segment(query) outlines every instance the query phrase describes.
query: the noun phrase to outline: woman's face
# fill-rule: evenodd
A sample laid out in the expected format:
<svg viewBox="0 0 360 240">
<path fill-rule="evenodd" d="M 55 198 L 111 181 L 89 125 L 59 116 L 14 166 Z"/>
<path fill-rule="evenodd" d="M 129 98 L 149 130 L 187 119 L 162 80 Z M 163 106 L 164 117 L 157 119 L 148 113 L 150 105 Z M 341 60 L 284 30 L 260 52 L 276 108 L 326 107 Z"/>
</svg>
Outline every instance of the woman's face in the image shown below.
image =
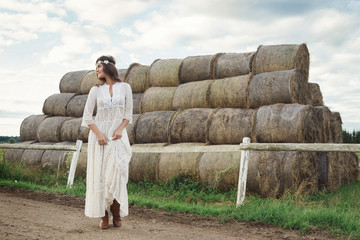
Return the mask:
<svg viewBox="0 0 360 240">
<path fill-rule="evenodd" d="M 99 79 L 104 78 L 105 78 L 105 74 L 103 70 L 103 63 L 99 62 L 96 64 L 96 74 Z"/>
</svg>

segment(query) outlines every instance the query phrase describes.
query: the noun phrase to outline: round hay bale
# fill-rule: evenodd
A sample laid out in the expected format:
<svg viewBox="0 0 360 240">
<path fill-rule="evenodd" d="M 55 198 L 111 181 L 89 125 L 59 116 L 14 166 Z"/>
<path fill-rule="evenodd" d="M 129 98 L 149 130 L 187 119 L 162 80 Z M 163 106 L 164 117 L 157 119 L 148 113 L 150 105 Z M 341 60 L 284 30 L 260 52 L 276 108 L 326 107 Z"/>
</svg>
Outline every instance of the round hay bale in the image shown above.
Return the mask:
<svg viewBox="0 0 360 240">
<path fill-rule="evenodd" d="M 44 119 L 48 117 L 47 115 L 30 115 L 22 121 L 20 128 L 20 138 L 22 142 L 29 141 L 38 141 L 37 134 L 37 130 L 39 125 Z"/>
<path fill-rule="evenodd" d="M 155 143 L 168 142 L 169 136 L 169 127 L 172 116 L 176 113 L 173 111 L 157 111 L 155 112 L 151 112 L 142 114 L 137 120 L 135 131 L 135 143 Z"/>
<path fill-rule="evenodd" d="M 41 150 L 25 149 L 22 155 L 21 159 L 21 163 L 25 165 L 34 166 L 40 166 L 41 164 L 41 160 L 42 156 L 45 151 L 46 150 Z M 32 143 L 32 145 L 52 145 L 55 143 L 49 142 L 35 142 L 37 143 Z"/>
<path fill-rule="evenodd" d="M 252 167 L 257 169 L 256 173 L 252 170 L 251 178 L 255 176 L 257 179 L 257 188 L 253 188 L 254 185 L 247 185 L 247 189 L 251 192 L 260 194 L 263 197 L 280 197 L 288 192 L 288 191 L 293 190 L 298 194 L 310 194 L 318 189 L 317 169 L 316 154 L 311 152 L 265 151 L 250 151 L 250 162 L 254 160 L 258 165 Z"/>
<path fill-rule="evenodd" d="M 211 108 L 247 108 L 247 91 L 248 85 L 251 75 L 242 75 L 244 76 L 239 76 L 226 78 L 217 80 L 212 82 L 210 86 L 209 104 Z"/>
<path fill-rule="evenodd" d="M 135 143 L 135 139 L 136 135 L 135 132 L 137 121 L 137 120 L 140 116 L 140 114 L 133 114 L 133 123 L 129 123 L 126 127 L 126 129 L 128 136 L 130 144 L 134 144 Z"/>
<path fill-rule="evenodd" d="M 119 77 L 121 81 L 125 82 L 125 78 L 126 72 L 129 70 L 127 69 L 118 69 L 118 71 Z"/>
<path fill-rule="evenodd" d="M 358 169 L 359 163 L 359 159 L 356 154 L 357 153 L 350 152 L 346 152 L 348 153 L 342 153 L 346 156 L 344 156 L 346 167 L 347 165 L 348 171 L 349 183 L 355 182 L 359 173 L 359 167 Z"/>
<path fill-rule="evenodd" d="M 277 104 L 269 106 L 265 106 L 258 109 L 256 116 L 255 133 L 256 141 L 260 143 L 312 143 L 316 142 L 319 135 L 319 124 L 313 107 L 308 105 L 290 104 Z"/>
<path fill-rule="evenodd" d="M 26 149 L 6 149 L 5 153 L 4 151 L 3 159 L 7 161 L 18 163 L 20 163 L 22 155 L 25 150 Z M 27 141 L 25 142 L 21 142 L 21 144 L 27 145 L 33 143 L 32 141 Z"/>
<path fill-rule="evenodd" d="M 180 83 L 182 84 L 190 82 L 198 81 L 202 80 L 213 79 L 213 65 L 215 58 L 218 55 L 204 55 L 202 56 L 190 56 L 185 58 L 182 63 L 180 67 L 180 71 L 179 73 L 180 79 Z"/>
<path fill-rule="evenodd" d="M 88 71 L 89 70 L 85 70 L 81 71 L 74 71 L 66 73 L 61 79 L 59 85 L 60 93 L 77 93 L 79 88 L 80 82 L 83 77 Z"/>
<path fill-rule="evenodd" d="M 175 177 L 182 173 L 188 174 L 192 176 L 197 177 L 198 171 L 199 160 L 202 154 L 203 153 L 189 153 L 183 152 L 185 153 L 161 153 L 159 157 L 159 166 L 158 181 L 167 181 L 174 177 Z M 178 144 L 172 144 L 167 146 L 175 146 L 180 148 L 184 148 L 184 152 L 189 145 L 193 146 L 196 145 L 200 146 L 204 146 L 204 143 L 180 143 Z"/>
<path fill-rule="evenodd" d="M 134 93 L 133 95 L 132 93 L 133 99 L 133 114 L 139 114 L 141 113 L 140 109 L 141 103 L 141 99 L 143 95 L 143 93 Z"/>
<path fill-rule="evenodd" d="M 97 78 L 96 73 L 94 70 L 90 70 L 84 75 L 80 82 L 79 88 L 78 91 L 79 94 L 88 94 L 91 88 L 97 84 L 101 84 L 103 82 Z"/>
<path fill-rule="evenodd" d="M 139 182 L 147 180 L 154 181 L 158 181 L 158 168 L 159 154 L 157 153 L 133 153 L 132 156 L 131 160 L 129 164 L 129 180 L 135 182 Z"/>
<path fill-rule="evenodd" d="M 314 107 L 314 110 L 318 120 L 320 128 L 319 131 L 320 132 L 319 137 L 319 142 L 327 143 L 331 142 L 330 124 L 332 117 L 331 111 L 330 111 L 328 107 L 324 106 L 316 106 L 318 107 Z"/>
<path fill-rule="evenodd" d="M 181 84 L 176 90 L 174 96 L 172 104 L 174 110 L 177 110 L 193 108 L 208 108 L 210 107 L 209 103 L 210 87 L 214 80 L 205 80 L 201 81 L 195 82 L 190 82 L 185 84 Z"/>
<path fill-rule="evenodd" d="M 254 132 L 255 118 L 256 110 L 249 109 L 227 108 L 218 109 L 214 114 L 210 122 L 209 127 L 209 140 L 211 144 L 240 144 L 245 136 L 254 139 Z"/>
<path fill-rule="evenodd" d="M 62 124 L 69 118 L 67 117 L 58 116 L 54 116 L 54 117 L 45 118 L 39 125 L 38 127 L 37 134 L 39 141 L 44 142 L 60 142 L 61 136 L 60 136 Z"/>
<path fill-rule="evenodd" d="M 66 109 L 69 102 L 75 95 L 75 93 L 57 93 L 48 97 L 45 101 L 43 105 L 43 113 L 47 115 L 62 116 L 66 116 Z"/>
<path fill-rule="evenodd" d="M 252 63 L 255 53 L 256 52 L 249 52 L 245 53 L 229 53 L 221 54 L 216 60 L 214 64 L 215 66 L 215 78 L 218 79 L 236 76 L 242 75 L 246 75 L 250 73 L 252 68 Z"/>
<path fill-rule="evenodd" d="M 68 103 L 66 107 L 66 116 L 77 117 L 82 117 L 85 106 L 87 100 L 88 94 L 83 94 L 85 95 L 76 95 L 71 98 Z"/>
<path fill-rule="evenodd" d="M 339 188 L 341 184 L 341 173 L 340 168 L 341 168 L 339 160 L 339 156 L 338 152 L 328 152 L 327 155 L 327 167 L 328 171 L 327 176 L 326 189 L 329 191 L 333 191 Z"/>
<path fill-rule="evenodd" d="M 215 109 L 209 109 L 194 108 L 190 109 L 187 109 L 180 112 L 175 116 L 171 124 L 170 129 L 171 143 L 190 142 L 204 142 L 204 143 L 208 142 L 208 135 L 209 121 L 211 121 L 211 118 L 214 113 Z"/>
<path fill-rule="evenodd" d="M 81 121 L 82 123 L 82 119 L 81 117 L 79 118 L 70 118 L 64 121 L 62 125 L 61 124 L 60 137 L 60 141 L 63 142 L 69 141 L 70 142 L 75 142 L 79 139 L 80 133 Z"/>
<path fill-rule="evenodd" d="M 241 154 L 239 150 L 239 152 L 223 152 L 219 153 L 207 152 L 203 153 L 199 161 L 198 175 L 199 177 L 199 183 L 208 185 L 213 188 L 216 188 L 223 191 L 229 190 L 238 184 L 240 158 Z"/>
<path fill-rule="evenodd" d="M 179 77 L 179 70 L 181 63 L 184 60 L 180 59 L 159 59 L 157 60 L 156 60 L 152 63 L 148 72 L 148 87 L 170 87 L 177 86 L 180 84 Z"/>
<path fill-rule="evenodd" d="M 88 127 L 80 126 L 79 135 L 78 139 L 83 141 L 84 142 L 88 142 L 88 138 L 90 129 Z"/>
<path fill-rule="evenodd" d="M 315 106 L 322 106 L 324 105 L 323 101 L 323 97 L 321 92 L 320 87 L 317 83 L 308 83 L 308 95 L 307 104 Z"/>
<path fill-rule="evenodd" d="M 175 92 L 177 88 L 178 87 L 152 87 L 148 89 L 147 89 L 143 95 L 141 101 L 141 113 L 156 111 L 165 111 L 172 110 L 172 104 Z"/>
<path fill-rule="evenodd" d="M 339 112 L 332 112 L 332 117 L 330 121 L 331 143 L 343 143 L 342 123 L 342 120 Z"/>
<path fill-rule="evenodd" d="M 131 64 L 128 70 L 125 75 L 125 82 L 129 83 L 132 89 L 133 94 L 134 93 L 144 93 L 147 87 L 147 75 L 149 68 L 149 66 L 136 63 L 132 63 L 134 64 Z"/>
<path fill-rule="evenodd" d="M 295 45 L 293 44 L 286 44 L 284 45 L 266 45 L 268 46 L 260 45 L 258 48 L 253 60 L 252 69 L 253 74 L 259 74 L 265 72 L 281 71 L 284 70 L 297 69 L 303 71 L 306 78 L 308 80 L 309 71 L 309 67 L 310 59 L 308 49 L 306 44 Z"/>
<path fill-rule="evenodd" d="M 248 92 L 248 99 L 250 108 L 257 108 L 262 106 L 275 104 L 278 103 L 293 103 L 306 104 L 307 100 L 307 80 L 303 73 L 300 71 L 293 69 L 294 70 L 289 70 L 273 72 L 268 72 L 259 74 L 252 77 L 249 83 Z"/>
<path fill-rule="evenodd" d="M 66 169 L 66 165 L 67 151 L 65 150 L 45 150 L 41 158 L 41 166 L 44 168 L 53 170 L 57 170 L 59 166 L 60 170 L 62 170 Z M 75 145 L 75 143 L 71 142 L 59 142 L 52 145 Z"/>
<path fill-rule="evenodd" d="M 316 152 L 316 156 L 318 160 L 318 184 L 319 188 L 325 188 L 327 184 L 328 178 L 328 162 L 327 153 L 325 152 Z"/>
</svg>

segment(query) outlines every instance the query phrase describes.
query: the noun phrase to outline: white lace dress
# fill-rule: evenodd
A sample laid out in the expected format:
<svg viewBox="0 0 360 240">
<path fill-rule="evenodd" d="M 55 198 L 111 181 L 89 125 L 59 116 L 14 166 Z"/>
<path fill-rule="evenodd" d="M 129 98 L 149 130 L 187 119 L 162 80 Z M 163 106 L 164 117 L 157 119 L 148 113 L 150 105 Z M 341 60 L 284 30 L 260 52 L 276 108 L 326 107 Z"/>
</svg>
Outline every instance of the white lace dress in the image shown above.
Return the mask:
<svg viewBox="0 0 360 240">
<path fill-rule="evenodd" d="M 105 84 L 98 87 L 96 86 L 92 87 L 89 93 L 87 101 L 84 109 L 82 125 L 88 127 L 89 124 L 95 124 L 102 132 L 108 140 L 107 145 L 99 145 L 95 133 L 90 131 L 88 139 L 87 166 L 86 188 L 85 215 L 89 217 L 103 217 L 106 209 L 111 215 L 110 206 L 115 198 L 120 204 L 120 217 L 128 216 L 128 197 L 127 188 L 129 164 L 131 157 L 131 149 L 126 129 L 123 130 L 121 139 L 115 140 L 111 140 L 114 132 L 122 122 L 124 118 L 132 122 L 132 112 L 133 108 L 132 97 L 132 91 L 129 84 L 122 82 L 116 82 L 113 86 L 113 97 L 111 97 L 109 90 L 109 85 Z M 93 112 L 96 104 L 97 112 L 95 119 L 93 119 Z"/>
</svg>

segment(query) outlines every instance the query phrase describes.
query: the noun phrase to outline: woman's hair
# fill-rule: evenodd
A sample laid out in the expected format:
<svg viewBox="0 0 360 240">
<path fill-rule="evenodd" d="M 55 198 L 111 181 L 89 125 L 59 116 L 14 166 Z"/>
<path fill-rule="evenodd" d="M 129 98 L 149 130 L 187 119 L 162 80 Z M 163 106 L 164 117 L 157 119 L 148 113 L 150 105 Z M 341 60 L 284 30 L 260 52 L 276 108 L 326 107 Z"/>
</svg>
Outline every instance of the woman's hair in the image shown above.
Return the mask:
<svg viewBox="0 0 360 240">
<path fill-rule="evenodd" d="M 116 63 L 114 57 L 110 56 L 101 56 L 96 60 L 96 64 L 102 63 L 104 73 L 108 74 L 114 81 L 118 81 L 120 82 L 122 81 L 119 77 L 118 71 L 115 65 Z M 96 86 L 102 85 L 105 83 L 106 79 L 104 78 L 99 78 L 103 83 Z"/>
</svg>

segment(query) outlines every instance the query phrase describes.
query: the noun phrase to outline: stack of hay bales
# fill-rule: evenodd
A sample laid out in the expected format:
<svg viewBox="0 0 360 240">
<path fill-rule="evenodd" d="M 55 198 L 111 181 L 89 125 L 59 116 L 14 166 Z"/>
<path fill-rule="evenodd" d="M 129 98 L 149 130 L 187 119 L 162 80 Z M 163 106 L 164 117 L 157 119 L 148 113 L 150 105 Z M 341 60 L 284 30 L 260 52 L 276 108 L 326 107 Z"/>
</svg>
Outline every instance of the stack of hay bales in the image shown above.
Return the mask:
<svg viewBox="0 0 360 240">
<path fill-rule="evenodd" d="M 129 179 L 136 182 L 146 179 L 157 181 L 165 181 L 183 172 L 196 176 L 199 182 L 221 189 L 228 189 L 237 185 L 239 166 L 240 152 L 218 153 L 185 153 L 188 145 L 239 144 L 244 137 L 250 137 L 252 142 L 269 143 L 342 143 L 341 117 L 339 113 L 333 113 L 323 104 L 322 95 L 318 84 L 308 82 L 309 68 L 309 53 L 305 44 L 298 45 L 279 45 L 259 46 L 256 52 L 242 53 L 223 53 L 201 56 L 191 56 L 184 59 L 157 59 L 149 66 L 136 63 L 130 65 L 128 69 L 119 70 L 121 78 L 130 84 L 133 90 L 134 110 L 133 123 L 126 126 L 132 147 L 144 146 L 158 146 L 165 147 L 175 145 L 184 149 L 184 153 L 168 154 L 134 153 L 130 165 Z M 339 185 L 355 181 L 357 173 L 355 154 L 349 153 L 260 152 L 251 151 L 247 187 L 249 191 L 258 193 L 265 197 L 279 197 L 291 190 L 300 194 L 313 192 L 320 187 L 325 187 L 330 190 L 336 189 Z M 80 127 L 82 113 L 89 90 L 98 82 L 93 71 L 79 71 L 65 74 L 60 83 L 60 93 L 50 96 L 44 103 L 43 115 L 30 116 L 22 122 L 20 138 L 24 141 L 50 142 L 54 143 L 69 142 L 75 143 L 76 139 L 87 140 L 88 129 Z M 86 163 L 86 154 L 83 153 L 81 170 Z"/>
</svg>

